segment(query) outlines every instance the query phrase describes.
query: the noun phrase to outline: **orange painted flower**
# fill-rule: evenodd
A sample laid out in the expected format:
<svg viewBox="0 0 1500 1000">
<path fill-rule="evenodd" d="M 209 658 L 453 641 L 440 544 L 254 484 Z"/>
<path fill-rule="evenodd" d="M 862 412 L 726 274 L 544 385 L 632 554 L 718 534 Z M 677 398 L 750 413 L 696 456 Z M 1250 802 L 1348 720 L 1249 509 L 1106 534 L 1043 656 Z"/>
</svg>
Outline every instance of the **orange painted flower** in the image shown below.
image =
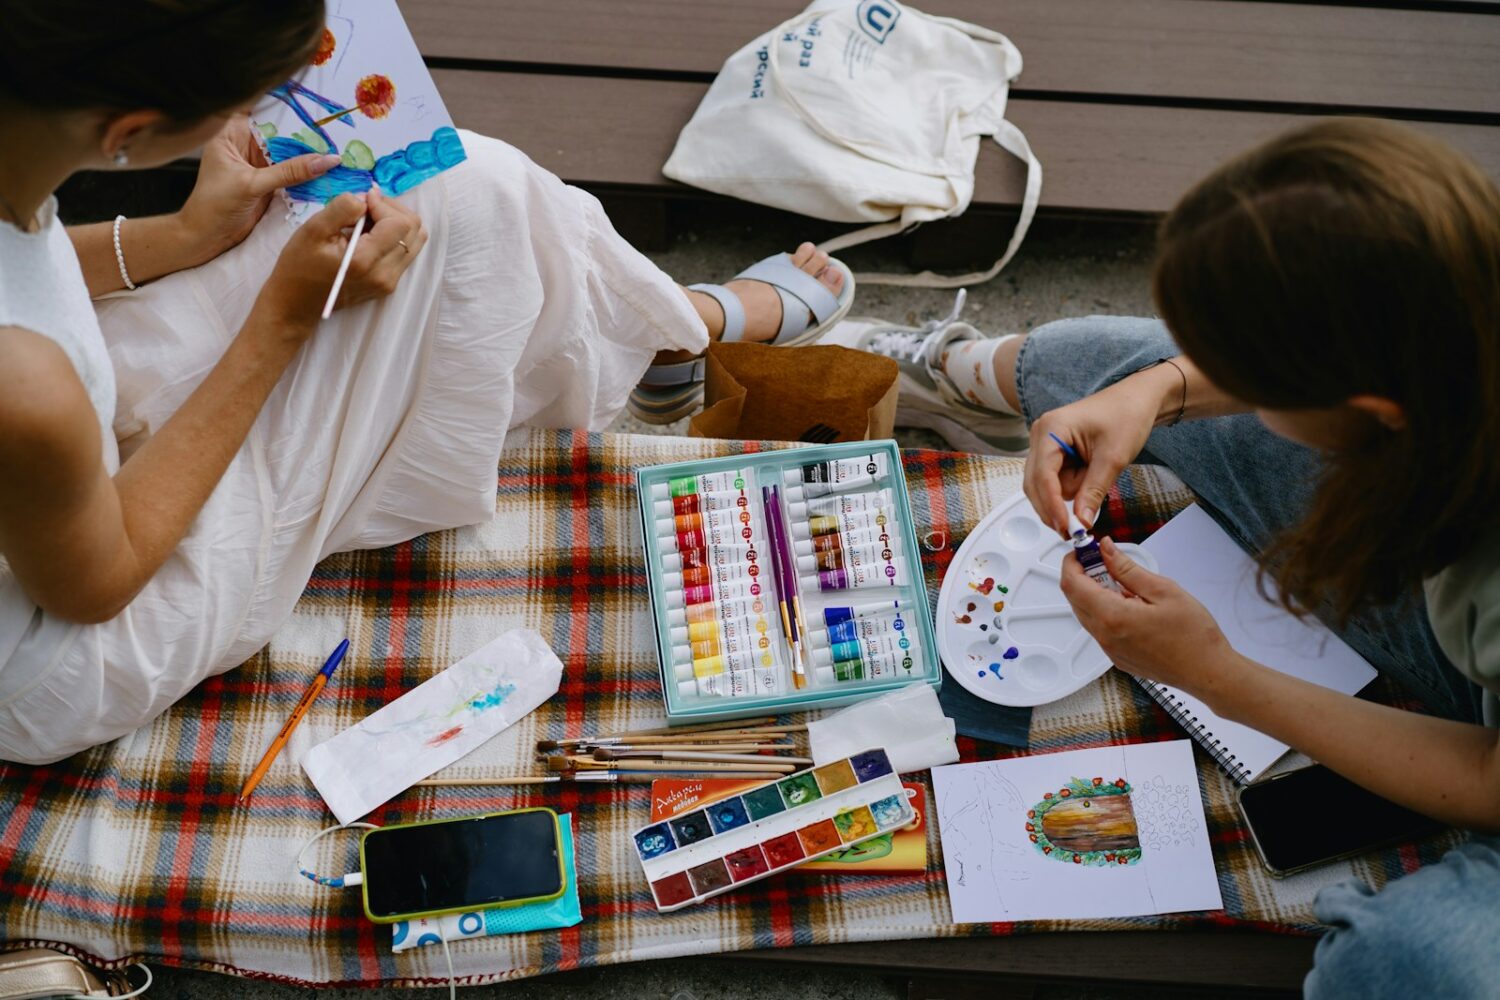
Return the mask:
<svg viewBox="0 0 1500 1000">
<path fill-rule="evenodd" d="M 311 65 L 316 66 L 324 65 L 334 54 L 336 47 L 336 38 L 328 28 L 324 27 L 316 50 L 311 61 Z"/>
<path fill-rule="evenodd" d="M 355 101 L 361 112 L 371 119 L 378 119 L 386 117 L 394 106 L 396 99 L 396 88 L 388 77 L 378 74 L 372 74 L 361 79 L 355 89 Z"/>
</svg>

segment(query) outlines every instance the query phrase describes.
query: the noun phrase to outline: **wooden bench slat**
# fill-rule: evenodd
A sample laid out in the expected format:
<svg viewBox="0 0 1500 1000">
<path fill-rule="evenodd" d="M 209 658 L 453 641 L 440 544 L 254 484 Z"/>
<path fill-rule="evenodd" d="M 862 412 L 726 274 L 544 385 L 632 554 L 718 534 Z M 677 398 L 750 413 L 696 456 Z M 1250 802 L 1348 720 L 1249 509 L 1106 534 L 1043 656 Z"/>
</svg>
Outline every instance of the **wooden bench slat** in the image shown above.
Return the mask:
<svg viewBox="0 0 1500 1000">
<path fill-rule="evenodd" d="M 1237 0 L 1013 0 L 925 0 L 921 10 L 958 17 L 1005 32 L 1019 47 L 1027 65 L 1017 87 L 1037 96 L 1055 93 L 1139 96 L 1160 99 L 1270 102 L 1368 108 L 1411 109 L 1460 114 L 1500 114 L 1500 20 L 1490 15 Z M 716 73 L 731 52 L 806 6 L 799 0 L 707 7 L 698 0 L 654 0 L 649 4 L 622 4 L 614 0 L 507 0 L 503 7 L 490 0 L 426 0 L 407 5 L 405 13 L 424 56 L 626 70 Z"/>
<path fill-rule="evenodd" d="M 458 125 L 505 139 L 566 180 L 584 184 L 685 189 L 660 173 L 680 131 L 707 90 L 703 83 L 437 69 L 436 81 Z M 1010 103 L 1009 117 L 1026 132 L 1045 169 L 1042 205 L 1049 209 L 1149 213 L 1165 212 L 1190 185 L 1226 158 L 1283 129 L 1311 119 L 1295 115 L 1016 99 Z M 976 169 L 976 204 L 1012 205 L 1018 202 L 1024 177 L 1020 163 L 986 141 Z M 1500 127 L 1422 123 L 1415 125 L 1473 155 L 1492 176 L 1500 176 Z"/>
</svg>

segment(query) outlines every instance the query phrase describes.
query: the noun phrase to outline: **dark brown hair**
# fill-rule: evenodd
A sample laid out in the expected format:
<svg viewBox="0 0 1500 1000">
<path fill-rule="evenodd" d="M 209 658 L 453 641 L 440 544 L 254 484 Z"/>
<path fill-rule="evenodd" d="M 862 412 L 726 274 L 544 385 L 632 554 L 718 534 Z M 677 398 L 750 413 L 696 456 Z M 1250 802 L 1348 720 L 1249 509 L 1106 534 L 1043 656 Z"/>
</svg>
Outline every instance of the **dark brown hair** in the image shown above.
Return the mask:
<svg viewBox="0 0 1500 1000">
<path fill-rule="evenodd" d="M 157 109 L 177 123 L 192 123 L 245 102 L 299 71 L 310 60 L 326 17 L 322 0 L 0 0 L 0 96 L 31 107 L 54 110 L 105 109 Z"/>
<path fill-rule="evenodd" d="M 1356 444 L 1329 454 L 1305 519 L 1273 541 L 1261 559 L 1293 611 L 1329 607 L 1342 620 L 1371 603 L 1392 600 L 1464 555 L 1491 523 L 1500 497 L 1500 193 L 1475 163 L 1427 135 L 1376 119 L 1334 119 L 1291 131 L 1227 163 L 1190 191 L 1163 222 L 1153 284 L 1158 309 L 1185 354 L 1219 387 L 1251 406 L 1273 410 L 1331 409 L 1362 393 L 1389 398 L 1403 406 L 1408 424 L 1395 432 L 1374 423 Z"/>
</svg>

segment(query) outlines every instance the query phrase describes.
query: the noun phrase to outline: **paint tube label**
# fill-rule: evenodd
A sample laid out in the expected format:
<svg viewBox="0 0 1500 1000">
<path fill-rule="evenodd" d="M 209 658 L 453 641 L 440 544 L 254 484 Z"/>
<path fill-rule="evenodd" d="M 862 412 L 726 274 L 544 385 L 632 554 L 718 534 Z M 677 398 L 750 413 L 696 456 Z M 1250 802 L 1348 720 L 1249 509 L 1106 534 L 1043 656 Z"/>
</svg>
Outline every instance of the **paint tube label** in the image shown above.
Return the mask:
<svg viewBox="0 0 1500 1000">
<path fill-rule="evenodd" d="M 861 546 L 843 551 L 841 565 L 834 568 L 818 568 L 817 557 L 803 557 L 798 560 L 798 571 L 810 576 L 812 569 L 816 571 L 819 586 L 822 591 L 878 587 L 901 586 L 909 582 L 905 559 L 892 549 L 875 546 Z"/>
<path fill-rule="evenodd" d="M 887 561 L 897 559 L 898 551 L 895 546 L 875 542 L 866 544 L 817 552 L 810 557 L 801 557 L 798 565 L 807 565 L 809 558 L 818 570 L 826 571 L 846 569 L 861 558 L 868 560 L 877 559 Z"/>
<path fill-rule="evenodd" d="M 858 617 L 883 616 L 892 616 L 902 611 L 900 601 L 874 601 L 858 605 L 841 607 L 834 606 L 825 608 L 823 613 L 826 624 L 830 627 L 839 622 Z"/>
<path fill-rule="evenodd" d="M 681 591 L 668 592 L 668 600 L 670 605 L 691 607 L 736 601 L 753 601 L 764 596 L 769 602 L 770 596 L 761 578 L 761 570 L 758 564 L 738 567 L 724 567 L 717 573 L 713 570 L 703 571 L 712 575 L 707 582 L 696 584 L 685 583 Z"/>
<path fill-rule="evenodd" d="M 828 535 L 850 536 L 861 532 L 888 534 L 895 530 L 896 520 L 889 510 L 882 508 L 846 514 L 814 515 L 807 522 L 809 532 L 813 537 Z"/>
<path fill-rule="evenodd" d="M 876 491 L 828 496 L 809 500 L 806 506 L 812 516 L 827 516 L 848 515 L 877 510 L 895 510 L 895 503 L 893 491 L 888 488 Z"/>
<path fill-rule="evenodd" d="M 888 455 L 881 453 L 873 453 L 865 456 L 814 463 L 802 466 L 802 481 L 804 490 L 809 497 L 819 497 L 835 492 L 875 485 L 876 481 L 889 475 Z"/>
<path fill-rule="evenodd" d="M 1122 589 L 1111 575 L 1105 565 L 1097 541 L 1085 535 L 1081 538 L 1076 535 L 1073 542 L 1075 555 L 1087 576 L 1103 587 L 1118 592 Z"/>
<path fill-rule="evenodd" d="M 898 612 L 890 615 L 849 618 L 828 622 L 828 633 L 835 661 L 859 657 L 866 665 L 868 676 L 876 679 L 912 675 L 920 659 L 909 625 L 904 616 Z"/>
<path fill-rule="evenodd" d="M 746 490 L 754 479 L 750 469 L 739 469 L 693 476 L 683 476 L 670 479 L 668 485 L 670 494 L 673 498 L 690 494 L 702 494 Z"/>
<path fill-rule="evenodd" d="M 756 532 L 748 525 L 741 525 L 731 522 L 719 525 L 712 525 L 675 534 L 678 552 L 694 549 L 716 550 L 720 548 L 739 547 L 747 547 L 751 542 L 759 540 Z"/>
<path fill-rule="evenodd" d="M 809 551 L 816 553 L 839 550 L 843 548 L 877 544 L 898 547 L 900 543 L 900 536 L 892 533 L 889 524 L 885 526 L 844 533 L 821 534 L 798 542 L 794 549 L 800 554 Z"/>
<path fill-rule="evenodd" d="M 695 515 L 721 510 L 744 509 L 750 507 L 750 496 L 747 492 L 730 491 L 688 494 L 673 498 L 670 505 L 660 501 L 657 506 L 658 517 L 664 521 L 669 515 L 675 520 L 678 532 L 684 530 L 685 524 L 692 526 L 689 520 Z"/>
<path fill-rule="evenodd" d="M 679 692 L 685 695 L 691 690 L 700 697 L 758 697 L 784 694 L 780 678 L 779 668 L 758 668 L 743 672 L 724 672 L 698 677 L 695 681 L 679 684 Z"/>
<path fill-rule="evenodd" d="M 683 538 L 697 534 L 708 537 L 717 532 L 725 533 L 725 542 L 729 544 L 748 544 L 754 539 L 764 538 L 764 534 L 755 511 L 748 506 L 742 508 L 734 507 L 676 516 L 671 522 L 659 521 L 660 535 L 676 533 L 680 549 Z"/>
</svg>

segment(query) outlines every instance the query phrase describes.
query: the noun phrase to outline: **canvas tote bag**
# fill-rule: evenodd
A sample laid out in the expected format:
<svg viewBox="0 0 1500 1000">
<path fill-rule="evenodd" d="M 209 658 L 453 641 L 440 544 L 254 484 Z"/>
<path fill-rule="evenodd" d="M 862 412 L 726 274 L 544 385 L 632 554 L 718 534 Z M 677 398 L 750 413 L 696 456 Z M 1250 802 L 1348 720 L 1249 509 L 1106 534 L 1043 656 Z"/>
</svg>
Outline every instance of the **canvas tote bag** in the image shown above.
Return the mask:
<svg viewBox="0 0 1500 1000">
<path fill-rule="evenodd" d="M 1004 118 L 1009 86 L 1022 70 L 1021 54 L 1003 34 L 957 20 L 929 15 L 893 0 L 816 0 L 805 11 L 731 55 L 682 134 L 663 171 L 668 177 L 704 189 L 830 221 L 874 223 L 822 244 L 826 252 L 898 233 L 921 223 L 961 214 L 971 202 L 980 137 L 988 136 L 1027 165 L 1027 178 L 1018 223 L 1001 257 L 986 271 L 956 276 L 880 274 L 855 275 L 862 282 L 930 287 L 957 287 L 989 280 L 1007 264 L 1020 245 L 1037 207 L 1043 172 L 1023 133 Z"/>
</svg>

